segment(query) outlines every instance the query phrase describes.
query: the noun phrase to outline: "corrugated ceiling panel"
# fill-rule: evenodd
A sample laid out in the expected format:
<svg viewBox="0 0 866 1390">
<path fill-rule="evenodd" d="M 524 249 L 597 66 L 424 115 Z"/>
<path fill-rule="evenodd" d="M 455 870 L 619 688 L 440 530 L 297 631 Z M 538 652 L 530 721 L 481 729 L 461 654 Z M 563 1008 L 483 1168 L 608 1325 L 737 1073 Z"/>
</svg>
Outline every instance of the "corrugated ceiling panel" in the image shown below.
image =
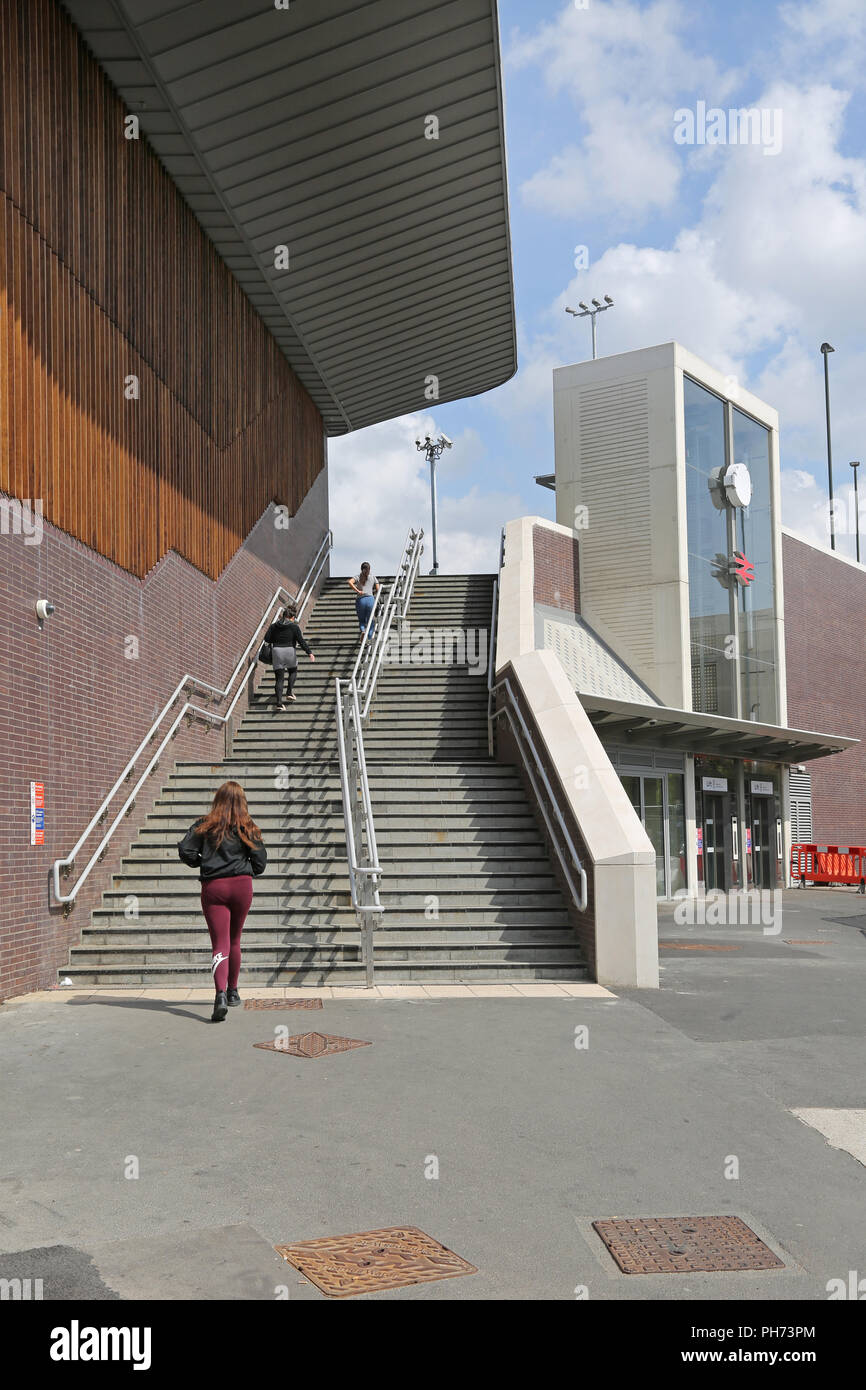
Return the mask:
<svg viewBox="0 0 866 1390">
<path fill-rule="evenodd" d="M 202 224 L 259 311 L 319 407 L 332 435 L 430 405 L 423 391 L 427 374 L 439 375 L 442 402 L 498 386 L 517 369 L 495 0 L 330 0 L 278 10 L 254 0 L 66 0 L 66 7 Z M 289 245 L 290 270 L 274 269 L 275 246 Z M 440 121 L 439 140 L 424 139 L 424 119 L 432 114 Z"/>
</svg>

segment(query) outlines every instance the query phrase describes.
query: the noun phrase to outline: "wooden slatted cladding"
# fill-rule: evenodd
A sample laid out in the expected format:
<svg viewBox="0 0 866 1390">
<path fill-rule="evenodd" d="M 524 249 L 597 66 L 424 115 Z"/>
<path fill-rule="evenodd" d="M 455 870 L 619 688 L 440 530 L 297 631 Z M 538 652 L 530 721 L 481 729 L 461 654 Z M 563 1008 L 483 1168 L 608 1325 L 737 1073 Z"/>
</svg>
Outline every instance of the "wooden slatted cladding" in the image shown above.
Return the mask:
<svg viewBox="0 0 866 1390">
<path fill-rule="evenodd" d="M 123 121 L 129 114 L 55 0 L 0 0 L 2 87 L 0 94 L 0 311 L 0 489 L 21 499 L 42 499 L 45 518 L 141 577 L 172 547 L 212 578 L 220 573 L 271 501 L 282 503 L 294 514 L 325 461 L 322 418 L 267 330 L 144 139 L 126 140 Z M 127 398 L 129 377 L 139 378 L 139 399 Z"/>
</svg>

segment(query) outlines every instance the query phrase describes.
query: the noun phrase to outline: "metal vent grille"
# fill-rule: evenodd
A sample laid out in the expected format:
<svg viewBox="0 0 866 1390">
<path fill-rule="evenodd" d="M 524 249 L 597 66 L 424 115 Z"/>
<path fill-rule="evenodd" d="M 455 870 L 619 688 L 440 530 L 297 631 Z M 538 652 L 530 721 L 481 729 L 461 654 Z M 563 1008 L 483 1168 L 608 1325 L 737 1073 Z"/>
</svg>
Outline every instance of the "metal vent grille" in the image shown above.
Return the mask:
<svg viewBox="0 0 866 1390">
<path fill-rule="evenodd" d="M 791 839 L 793 844 L 813 844 L 811 772 L 792 771 L 789 776 Z"/>
</svg>

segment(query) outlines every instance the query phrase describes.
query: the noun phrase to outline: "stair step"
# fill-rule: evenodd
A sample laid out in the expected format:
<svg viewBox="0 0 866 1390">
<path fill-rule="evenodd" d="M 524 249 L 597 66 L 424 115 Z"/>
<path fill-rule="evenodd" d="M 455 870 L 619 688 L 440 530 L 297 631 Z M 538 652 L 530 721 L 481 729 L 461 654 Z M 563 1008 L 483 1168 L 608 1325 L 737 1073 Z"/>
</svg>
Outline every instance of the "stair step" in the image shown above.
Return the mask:
<svg viewBox="0 0 866 1390">
<path fill-rule="evenodd" d="M 442 905 L 438 926 L 446 919 L 448 924 L 487 927 L 495 926 L 550 927 L 564 928 L 570 925 L 565 907 L 461 908 L 446 908 Z M 254 904 L 247 919 L 248 926 L 289 927 L 316 926 L 330 930 L 357 929 L 357 919 L 350 905 L 333 908 L 256 908 Z M 191 901 L 188 910 L 139 906 L 137 920 L 146 926 L 203 926 L 203 917 L 197 901 Z M 92 924 L 100 929 L 127 927 L 133 924 L 122 912 L 107 908 L 96 908 L 92 914 Z M 408 920 L 405 907 L 396 904 L 391 910 L 395 917 L 394 924 Z M 417 913 L 422 921 L 426 921 L 422 906 Z M 387 909 L 387 895 L 383 895 L 383 904 Z"/>
<path fill-rule="evenodd" d="M 406 963 L 376 963 L 375 984 L 447 984 L 527 981 L 578 981 L 586 978 L 586 968 L 579 962 L 566 966 L 544 962 L 518 965 L 502 958 L 481 957 L 460 963 L 436 962 L 408 967 Z M 64 966 L 60 972 L 77 987 L 208 987 L 212 984 L 210 966 L 202 968 L 155 965 L 138 968 L 128 965 L 90 967 Z M 334 961 L 324 967 L 304 964 L 257 966 L 243 969 L 241 983 L 243 991 L 252 995 L 257 986 L 299 986 L 352 985 L 362 989 L 365 983 L 365 968 L 360 962 Z"/>
</svg>

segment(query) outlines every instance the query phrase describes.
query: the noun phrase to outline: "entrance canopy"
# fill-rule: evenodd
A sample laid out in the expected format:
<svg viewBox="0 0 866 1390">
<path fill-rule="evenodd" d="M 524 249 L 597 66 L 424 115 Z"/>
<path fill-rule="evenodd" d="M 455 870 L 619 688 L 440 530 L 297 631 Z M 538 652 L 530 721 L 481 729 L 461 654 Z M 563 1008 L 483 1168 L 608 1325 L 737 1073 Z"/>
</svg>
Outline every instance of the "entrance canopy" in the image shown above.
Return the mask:
<svg viewBox="0 0 866 1390">
<path fill-rule="evenodd" d="M 64 0 L 65 8 L 179 190 L 272 333 L 334 435 L 491 389 L 516 371 L 516 341 L 510 252 L 496 0 L 320 0 L 276 4 L 271 0 Z"/>
<path fill-rule="evenodd" d="M 663 706 L 617 700 L 577 691 L 578 697 L 602 740 L 688 753 L 769 761 L 788 764 L 806 761 L 840 752 L 857 744 L 859 740 L 836 735 L 773 726 L 716 715 L 671 709 Z"/>
</svg>

